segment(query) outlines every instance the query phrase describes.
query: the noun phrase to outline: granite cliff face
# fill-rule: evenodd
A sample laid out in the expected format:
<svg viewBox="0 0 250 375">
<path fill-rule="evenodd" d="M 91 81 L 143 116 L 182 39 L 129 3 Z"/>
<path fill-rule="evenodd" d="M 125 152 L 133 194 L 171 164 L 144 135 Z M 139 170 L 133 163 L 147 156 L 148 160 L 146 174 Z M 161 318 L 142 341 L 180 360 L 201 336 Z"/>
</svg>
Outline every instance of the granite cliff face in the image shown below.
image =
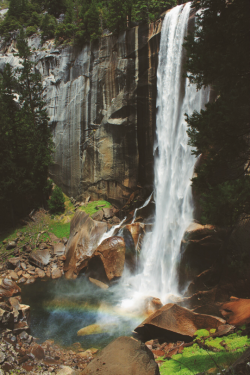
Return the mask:
<svg viewBox="0 0 250 375">
<path fill-rule="evenodd" d="M 81 50 L 66 48 L 60 51 L 53 51 L 40 59 L 38 65 L 46 83 L 46 99 L 56 148 L 55 157 L 55 164 L 51 171 L 54 181 L 61 186 L 66 194 L 74 197 L 91 195 L 92 199 L 103 198 L 124 203 L 138 184 L 151 184 L 153 173 L 153 150 L 155 123 L 156 73 L 159 44 L 159 34 L 161 22 L 150 27 L 136 27 L 122 34 L 118 38 L 112 35 L 101 38 L 98 43 L 84 46 Z"/>
<path fill-rule="evenodd" d="M 53 41 L 48 41 L 42 47 L 38 36 L 28 39 L 33 53 L 33 57 L 42 76 L 45 89 L 45 95 L 55 146 L 54 165 L 51 169 L 52 178 L 68 196 L 85 198 L 90 195 L 92 199 L 103 198 L 120 204 L 124 203 L 138 185 L 150 185 L 153 181 L 153 149 L 155 129 L 156 95 L 156 75 L 161 26 L 161 19 L 154 24 L 137 26 L 117 36 L 109 35 L 101 38 L 98 42 L 78 48 L 68 47 L 55 48 Z M 12 45 L 4 49 L 0 58 L 1 71 L 7 61 L 14 66 L 18 65 L 18 58 L 13 55 L 15 51 L 15 40 Z"/>
</svg>

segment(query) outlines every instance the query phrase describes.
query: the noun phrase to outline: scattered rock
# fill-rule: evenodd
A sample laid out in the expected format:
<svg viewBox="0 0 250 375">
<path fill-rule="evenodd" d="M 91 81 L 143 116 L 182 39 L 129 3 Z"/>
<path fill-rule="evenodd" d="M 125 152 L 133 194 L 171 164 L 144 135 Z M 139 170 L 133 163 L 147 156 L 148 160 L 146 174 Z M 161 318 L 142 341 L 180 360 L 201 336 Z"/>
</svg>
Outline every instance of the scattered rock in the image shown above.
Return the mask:
<svg viewBox="0 0 250 375">
<path fill-rule="evenodd" d="M 2 364 L 4 362 L 5 358 L 5 354 L 1 351 L 0 352 L 0 364 Z"/>
<path fill-rule="evenodd" d="M 20 287 L 13 281 L 10 279 L 4 278 L 6 279 L 0 279 L 0 297 L 11 297 L 20 293 L 21 291 Z"/>
<path fill-rule="evenodd" d="M 25 285 L 27 285 L 35 282 L 35 278 L 33 277 L 31 277 L 26 280 Z"/>
<path fill-rule="evenodd" d="M 6 246 L 6 250 L 10 250 L 16 247 L 16 242 L 12 241 L 9 241 Z"/>
<path fill-rule="evenodd" d="M 38 275 L 39 278 L 44 278 L 45 276 L 45 272 L 39 268 L 35 268 L 37 269 L 35 270 L 37 275 Z"/>
<path fill-rule="evenodd" d="M 103 375 L 153 375 L 159 375 L 159 369 L 154 359 L 152 352 L 142 343 L 132 338 L 126 337 L 119 337 L 102 350 L 90 363 L 82 373 L 82 375 L 94 375 L 98 374 Z"/>
<path fill-rule="evenodd" d="M 49 264 L 51 257 L 49 250 L 45 249 L 46 250 L 38 250 L 34 251 L 30 254 L 29 259 L 30 262 L 38 267 L 43 269 L 44 267 L 45 266 Z"/>
<path fill-rule="evenodd" d="M 56 372 L 56 375 L 77 375 L 77 372 L 68 366 L 62 366 L 62 368 Z"/>
<path fill-rule="evenodd" d="M 62 275 L 62 271 L 58 268 L 56 268 L 52 270 L 51 275 L 52 279 L 56 279 L 61 277 Z"/>
<path fill-rule="evenodd" d="M 20 265 L 23 270 L 26 270 L 27 267 L 25 263 L 23 261 Z"/>
<path fill-rule="evenodd" d="M 19 284 L 24 283 L 28 280 L 24 277 L 21 277 L 18 281 Z"/>
<path fill-rule="evenodd" d="M 17 274 L 16 275 L 16 271 L 15 273 L 12 269 L 9 273 L 9 276 L 13 279 L 11 280 L 17 281 L 19 278 Z"/>
<path fill-rule="evenodd" d="M 34 344 L 31 349 L 31 353 L 39 360 L 40 360 L 44 359 L 45 355 L 44 350 L 40 345 L 36 344 Z"/>
<path fill-rule="evenodd" d="M 61 256 L 65 255 L 65 245 L 62 243 L 58 243 L 54 245 L 54 247 L 53 254 L 57 256 Z"/>
<path fill-rule="evenodd" d="M 20 259 L 19 257 L 16 257 L 8 259 L 7 266 L 9 269 L 13 269 L 13 270 L 18 267 L 20 267 Z"/>
</svg>

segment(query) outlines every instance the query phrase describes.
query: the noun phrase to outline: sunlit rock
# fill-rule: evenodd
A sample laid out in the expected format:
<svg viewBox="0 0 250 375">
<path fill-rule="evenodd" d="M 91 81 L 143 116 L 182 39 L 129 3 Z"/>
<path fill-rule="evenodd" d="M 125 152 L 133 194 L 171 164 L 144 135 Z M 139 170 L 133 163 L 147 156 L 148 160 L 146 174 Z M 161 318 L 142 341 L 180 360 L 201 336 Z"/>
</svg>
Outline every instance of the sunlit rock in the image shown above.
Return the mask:
<svg viewBox="0 0 250 375">
<path fill-rule="evenodd" d="M 114 328 L 115 326 L 115 324 L 93 324 L 79 330 L 77 333 L 78 336 L 86 336 L 94 334 L 104 333 L 105 332 L 109 332 L 111 328 Z"/>
<path fill-rule="evenodd" d="M 68 278 L 74 278 L 77 276 L 81 269 L 86 268 L 89 260 L 92 256 L 98 245 L 99 241 L 108 228 L 106 223 L 100 222 L 95 221 L 91 218 L 83 211 L 77 211 L 71 222 L 70 229 L 70 236 L 68 242 L 66 246 L 66 260 L 64 265 L 65 277 Z"/>
<path fill-rule="evenodd" d="M 108 285 L 96 279 L 94 279 L 90 277 L 89 276 L 89 281 L 95 285 L 102 289 L 108 289 L 109 287 Z"/>
<path fill-rule="evenodd" d="M 213 316 L 194 313 L 190 310 L 179 306 L 175 304 L 169 303 L 158 310 L 142 322 L 134 331 L 148 339 L 159 337 L 164 337 L 167 339 L 177 339 L 181 338 L 188 341 L 192 338 L 197 330 L 201 329 L 205 329 L 209 330 L 214 328 L 218 328 L 220 325 L 225 324 L 225 320 Z"/>
<path fill-rule="evenodd" d="M 92 260 L 92 262 L 97 258 L 101 259 L 108 281 L 118 277 L 121 277 L 123 272 L 125 260 L 125 242 L 123 238 L 118 236 L 114 236 L 104 240 L 97 248 L 94 253 Z"/>
<path fill-rule="evenodd" d="M 36 250 L 31 253 L 30 254 L 29 259 L 30 263 L 31 263 L 42 269 L 47 265 L 49 264 L 51 257 L 50 253 L 48 249 L 44 249 L 46 250 Z"/>
</svg>

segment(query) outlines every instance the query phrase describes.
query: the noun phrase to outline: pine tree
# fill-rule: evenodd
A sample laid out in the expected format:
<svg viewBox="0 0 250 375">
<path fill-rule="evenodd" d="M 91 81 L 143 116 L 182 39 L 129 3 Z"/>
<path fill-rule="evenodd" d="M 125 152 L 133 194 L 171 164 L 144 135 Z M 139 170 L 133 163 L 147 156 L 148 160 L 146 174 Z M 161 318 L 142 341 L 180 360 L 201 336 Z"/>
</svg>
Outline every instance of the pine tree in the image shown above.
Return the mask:
<svg viewBox="0 0 250 375">
<path fill-rule="evenodd" d="M 43 203 L 43 191 L 47 184 L 48 168 L 51 162 L 51 155 L 53 146 L 50 130 L 48 126 L 48 117 L 45 108 L 45 104 L 42 99 L 42 87 L 40 74 L 35 71 L 34 64 L 29 60 L 31 53 L 22 30 L 18 39 L 17 46 L 22 67 L 17 69 L 14 75 L 10 66 L 6 65 L 0 85 L 0 106 L 1 110 L 0 125 L 0 142 L 1 146 L 0 155 L 1 159 L 0 174 L 0 201 L 2 212 L 6 222 L 8 218 L 22 215 L 30 209 L 39 204 Z"/>
<path fill-rule="evenodd" d="M 217 97 L 214 102 L 208 104 L 206 110 L 186 118 L 189 128 L 188 133 L 190 140 L 189 144 L 194 147 L 193 152 L 196 156 L 202 154 L 202 164 L 196 169 L 197 177 L 193 179 L 193 185 L 201 197 L 200 203 L 203 209 L 203 223 L 211 223 L 232 226 L 242 214 L 250 214 L 250 183 L 249 179 L 250 153 L 250 130 L 249 126 L 250 110 L 249 100 L 250 94 L 250 51 L 249 47 L 250 33 L 248 16 L 250 9 L 250 4 L 248 0 L 235 0 L 231 2 L 224 0 L 203 0 L 192 2 L 199 11 L 197 25 L 193 34 L 188 35 L 186 44 L 188 59 L 186 65 L 190 81 L 196 83 L 198 87 L 210 85 Z M 239 195 L 240 190 L 245 193 Z"/>
</svg>

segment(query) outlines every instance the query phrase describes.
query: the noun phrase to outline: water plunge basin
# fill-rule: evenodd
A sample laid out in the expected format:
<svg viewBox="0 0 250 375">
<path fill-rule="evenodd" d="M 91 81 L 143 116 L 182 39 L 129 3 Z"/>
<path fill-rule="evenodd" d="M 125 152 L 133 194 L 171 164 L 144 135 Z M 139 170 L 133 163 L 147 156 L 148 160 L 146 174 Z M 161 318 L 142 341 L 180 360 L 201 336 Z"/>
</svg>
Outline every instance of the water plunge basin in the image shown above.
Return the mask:
<svg viewBox="0 0 250 375">
<path fill-rule="evenodd" d="M 31 310 L 30 329 L 33 336 L 39 339 L 40 344 L 49 339 L 62 346 L 69 347 L 76 342 L 80 342 L 83 348 L 86 349 L 93 347 L 100 349 L 104 347 L 114 339 L 122 335 L 131 336 L 134 328 L 142 321 L 144 317 L 132 315 L 127 313 L 119 307 L 123 294 L 121 290 L 115 285 L 106 290 L 101 289 L 90 283 L 84 275 L 75 280 L 67 280 L 63 278 L 55 280 L 37 280 L 32 284 L 22 286 L 22 302 L 31 306 Z M 84 336 L 78 336 L 77 332 L 85 327 L 89 327 L 83 331 Z"/>
</svg>

